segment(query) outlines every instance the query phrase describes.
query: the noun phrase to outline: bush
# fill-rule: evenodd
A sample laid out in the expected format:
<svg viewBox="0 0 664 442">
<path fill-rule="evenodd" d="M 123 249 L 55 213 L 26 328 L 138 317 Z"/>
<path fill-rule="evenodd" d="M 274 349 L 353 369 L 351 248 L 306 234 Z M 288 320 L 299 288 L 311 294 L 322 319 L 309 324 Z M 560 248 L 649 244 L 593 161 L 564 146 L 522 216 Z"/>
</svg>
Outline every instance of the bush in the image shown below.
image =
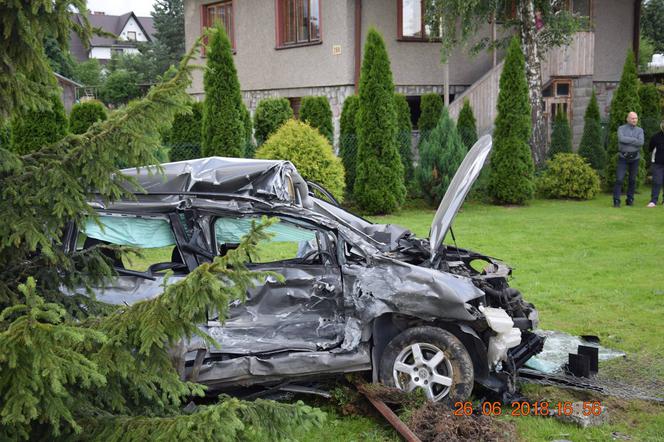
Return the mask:
<svg viewBox="0 0 664 442">
<path fill-rule="evenodd" d="M 244 149 L 243 153 L 245 158 L 253 158 L 255 154 L 256 147 L 253 141 L 253 126 L 251 116 L 249 111 L 244 103 L 242 101 L 241 106 L 241 113 L 244 131 L 245 140 Z"/>
<path fill-rule="evenodd" d="M 586 110 L 584 118 L 584 129 L 582 138 L 579 147 L 579 153 L 598 173 L 603 174 L 606 161 L 606 151 L 602 143 L 602 131 L 600 113 L 595 93 L 593 90 L 590 102 Z"/>
<path fill-rule="evenodd" d="M 494 139 L 488 190 L 494 202 L 505 204 L 523 204 L 532 198 L 534 189 L 533 182 L 534 165 L 528 141 L 531 134 L 531 112 L 528 94 L 528 88 L 525 73 L 525 61 L 517 38 L 513 37 L 508 49 L 502 74 L 500 80 L 498 102 L 497 101 L 498 114 L 495 122 Z"/>
<path fill-rule="evenodd" d="M 134 75 L 127 70 L 121 69 L 108 75 L 101 87 L 99 93 L 100 98 L 106 105 L 118 106 L 126 103 L 135 98 L 139 97 L 140 91 Z"/>
<path fill-rule="evenodd" d="M 287 160 L 293 163 L 303 177 L 307 180 L 316 182 L 327 188 L 338 201 L 342 201 L 345 187 L 343 166 L 341 161 L 334 153 L 331 145 L 328 140 L 317 131 L 306 124 L 295 120 L 289 120 L 256 151 L 256 158 L 263 159 L 272 159 Z"/>
<path fill-rule="evenodd" d="M 476 120 L 474 116 L 472 108 L 468 100 L 464 99 L 463 106 L 458 117 L 457 128 L 462 141 L 468 151 L 475 144 L 478 138 L 476 126 Z"/>
<path fill-rule="evenodd" d="M 254 117 L 254 124 L 256 144 L 259 147 L 288 120 L 293 118 L 293 112 L 289 102 L 286 98 L 268 98 L 260 101 L 256 109 Z"/>
<path fill-rule="evenodd" d="M 95 100 L 75 104 L 71 109 L 69 124 L 71 133 L 76 134 L 81 134 L 86 132 L 96 121 L 104 121 L 107 117 L 106 110 L 102 103 Z"/>
<path fill-rule="evenodd" d="M 299 116 L 300 120 L 312 127 L 319 130 L 322 135 L 326 137 L 331 144 L 333 144 L 333 132 L 332 111 L 327 97 L 323 96 L 307 96 L 302 99 Z"/>
<path fill-rule="evenodd" d="M 397 143 L 400 156 L 404 169 L 404 181 L 406 185 L 412 180 L 414 172 L 413 167 L 412 142 L 412 126 L 410 108 L 404 95 L 399 94 L 395 94 L 395 105 L 397 116 Z"/>
<path fill-rule="evenodd" d="M 366 212 L 377 214 L 391 213 L 402 205 L 406 194 L 403 176 L 403 169 L 396 141 L 397 122 L 394 99 L 394 87 L 388 54 L 382 37 L 374 28 L 370 28 L 366 40 L 359 85 L 359 106 L 356 125 L 358 145 L 356 168 L 356 177 L 354 185 L 354 198 L 360 208 Z"/>
<path fill-rule="evenodd" d="M 246 132 L 242 114 L 242 100 L 239 82 L 234 64 L 231 43 L 221 24 L 214 27 L 210 36 L 206 54 L 207 60 L 204 82 L 205 98 L 203 109 L 201 147 L 203 156 L 207 157 L 212 156 L 241 157 L 244 153 L 246 137 Z"/>
<path fill-rule="evenodd" d="M 647 148 L 650 138 L 660 130 L 659 126 L 662 119 L 662 110 L 660 106 L 660 95 L 655 84 L 649 83 L 651 84 L 641 84 L 639 88 L 639 98 L 641 110 L 641 115 L 639 115 L 640 125 L 644 131 L 644 137 L 645 141 L 644 148 L 647 152 Z"/>
<path fill-rule="evenodd" d="M 466 154 L 466 148 L 461 139 L 453 122 L 446 109 L 444 109 L 437 125 L 425 140 L 420 144 L 420 160 L 415 175 L 422 194 L 429 205 L 437 206 L 446 192 L 453 177 Z"/>
<path fill-rule="evenodd" d="M 20 155 L 25 155 L 57 141 L 65 137 L 67 133 L 67 120 L 64 108 L 59 96 L 53 95 L 51 100 L 52 108 L 45 110 L 38 110 L 28 111 L 14 116 L 12 121 L 11 134 L 11 150 Z"/>
<path fill-rule="evenodd" d="M 444 105 L 442 97 L 440 95 L 433 93 L 429 93 L 421 96 L 420 107 L 421 112 L 418 121 L 418 129 L 420 132 L 420 139 L 425 138 L 436 126 L 440 118 Z"/>
<path fill-rule="evenodd" d="M 567 118 L 567 114 L 559 107 L 555 115 L 551 137 L 551 142 L 548 154 L 549 159 L 559 153 L 572 153 L 572 138 L 571 129 Z"/>
<path fill-rule="evenodd" d="M 92 58 L 91 59 L 78 63 L 74 66 L 75 77 L 77 81 L 86 86 L 99 86 L 101 83 L 101 66 L 98 59 Z"/>
<path fill-rule="evenodd" d="M 594 198 L 600 192 L 600 179 L 598 173 L 579 155 L 571 153 L 561 153 L 554 156 L 553 159 L 547 162 L 547 168 L 539 182 L 539 190 L 546 198 L 569 198 L 573 199 L 586 200 Z"/>
<path fill-rule="evenodd" d="M 359 98 L 356 94 L 346 98 L 344 102 L 340 119 L 340 129 L 339 152 L 346 174 L 346 189 L 349 194 L 352 194 L 355 179 L 356 169 L 357 144 L 356 125 L 357 114 L 359 107 Z"/>
<path fill-rule="evenodd" d="M 183 113 L 176 115 L 173 121 L 168 138 L 168 144 L 170 147 L 169 155 L 170 161 L 180 161 L 198 158 L 201 156 L 201 130 L 203 106 L 202 102 L 195 102 L 191 104 L 191 113 Z"/>
</svg>

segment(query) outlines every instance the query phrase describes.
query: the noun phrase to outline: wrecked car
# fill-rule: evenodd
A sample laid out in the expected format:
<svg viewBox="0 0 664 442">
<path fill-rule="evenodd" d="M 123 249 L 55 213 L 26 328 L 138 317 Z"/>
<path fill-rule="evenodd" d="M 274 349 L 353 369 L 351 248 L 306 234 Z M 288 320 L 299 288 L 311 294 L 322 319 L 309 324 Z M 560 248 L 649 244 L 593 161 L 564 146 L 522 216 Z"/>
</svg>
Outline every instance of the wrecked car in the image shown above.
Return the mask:
<svg viewBox="0 0 664 442">
<path fill-rule="evenodd" d="M 365 372 L 374 380 L 409 392 L 421 388 L 431 401 L 455 401 L 467 399 L 477 384 L 501 394 L 512 390 L 517 369 L 542 348 L 543 339 L 532 332 L 538 322 L 537 310 L 507 283 L 512 270 L 503 263 L 488 256 L 444 243 L 454 218 L 490 152 L 492 138 L 485 136 L 470 150 L 453 179 L 435 215 L 428 239 L 418 238 L 407 229 L 394 225 L 374 224 L 341 208 L 322 187 L 305 181 L 290 162 L 216 157 L 163 164 L 164 175 L 153 175 L 144 169 L 127 169 L 122 172 L 133 176 L 147 193 L 136 192 L 136 199 L 113 203 L 91 202 L 101 218 L 67 234 L 66 247 L 71 251 L 101 244 L 126 245 L 144 249 L 147 262 L 140 268 L 131 268 L 119 259 L 114 263 L 118 276 L 106 287 L 96 289 L 97 300 L 113 304 L 129 304 L 161 294 L 166 271 L 172 271 L 171 282 L 180 279 L 199 265 L 236 247 L 253 222 L 266 215 L 280 220 L 268 228 L 274 238 L 247 266 L 251 269 L 276 272 L 284 276 L 283 283 L 270 276 L 248 291 L 245 303 L 233 302 L 228 318 L 219 318 L 210 310 L 207 323 L 199 326 L 220 344 L 215 348 L 196 338 L 184 344 L 183 353 L 185 377 L 217 391 L 242 386 L 298 385 L 330 374 Z"/>
</svg>

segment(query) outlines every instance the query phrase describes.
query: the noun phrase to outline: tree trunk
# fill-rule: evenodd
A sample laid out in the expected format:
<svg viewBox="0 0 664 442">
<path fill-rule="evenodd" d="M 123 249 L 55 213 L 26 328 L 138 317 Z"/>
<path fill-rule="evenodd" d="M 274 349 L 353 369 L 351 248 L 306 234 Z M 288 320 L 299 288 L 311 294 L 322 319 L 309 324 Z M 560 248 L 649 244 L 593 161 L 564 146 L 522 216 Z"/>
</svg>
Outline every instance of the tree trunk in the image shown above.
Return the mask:
<svg viewBox="0 0 664 442">
<path fill-rule="evenodd" d="M 544 118 L 544 107 L 542 95 L 541 62 L 540 52 L 538 47 L 537 32 L 535 24 L 535 9 L 533 0 L 524 0 L 519 3 L 518 13 L 521 24 L 521 44 L 525 59 L 526 73 L 529 91 L 529 100 L 531 105 L 532 119 L 532 130 L 530 144 L 534 162 L 536 166 L 542 166 L 546 157 L 546 122 Z"/>
</svg>

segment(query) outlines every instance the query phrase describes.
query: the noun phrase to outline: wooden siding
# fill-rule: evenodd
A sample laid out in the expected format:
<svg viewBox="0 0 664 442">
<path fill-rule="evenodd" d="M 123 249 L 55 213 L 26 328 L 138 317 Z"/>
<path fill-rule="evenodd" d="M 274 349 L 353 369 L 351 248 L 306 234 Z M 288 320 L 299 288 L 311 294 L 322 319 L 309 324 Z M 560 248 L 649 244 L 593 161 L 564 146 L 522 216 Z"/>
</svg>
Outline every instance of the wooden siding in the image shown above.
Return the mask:
<svg viewBox="0 0 664 442">
<path fill-rule="evenodd" d="M 551 49 L 545 56 L 542 65 L 542 84 L 546 85 L 552 77 L 563 77 L 592 76 L 594 63 L 594 32 L 579 32 L 573 36 L 573 40 L 569 46 Z M 499 83 L 504 61 L 501 61 L 455 99 L 449 106 L 449 112 L 452 118 L 457 121 L 464 99 L 468 99 L 472 107 L 477 121 L 476 124 L 479 135 L 492 132 L 497 110 L 497 101 L 499 89 Z"/>
</svg>

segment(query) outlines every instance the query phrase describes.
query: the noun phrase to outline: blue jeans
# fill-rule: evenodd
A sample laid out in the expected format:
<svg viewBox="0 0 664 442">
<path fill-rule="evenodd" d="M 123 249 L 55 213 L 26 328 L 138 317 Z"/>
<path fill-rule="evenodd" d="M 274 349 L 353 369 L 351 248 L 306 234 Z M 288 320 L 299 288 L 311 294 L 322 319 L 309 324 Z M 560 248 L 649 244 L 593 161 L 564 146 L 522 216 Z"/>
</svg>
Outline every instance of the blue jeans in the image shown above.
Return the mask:
<svg viewBox="0 0 664 442">
<path fill-rule="evenodd" d="M 660 191 L 664 183 L 664 164 L 653 163 L 651 167 L 652 177 L 653 182 L 652 187 L 651 202 L 657 204 L 659 196 Z"/>
<path fill-rule="evenodd" d="M 616 173 L 616 183 L 615 181 L 613 196 L 614 202 L 619 202 L 621 196 L 623 183 L 626 171 L 630 172 L 629 173 L 627 196 L 627 202 L 629 203 L 633 202 L 634 198 L 635 188 L 639 165 L 639 159 L 627 160 L 619 156 L 618 159 Z"/>
</svg>

